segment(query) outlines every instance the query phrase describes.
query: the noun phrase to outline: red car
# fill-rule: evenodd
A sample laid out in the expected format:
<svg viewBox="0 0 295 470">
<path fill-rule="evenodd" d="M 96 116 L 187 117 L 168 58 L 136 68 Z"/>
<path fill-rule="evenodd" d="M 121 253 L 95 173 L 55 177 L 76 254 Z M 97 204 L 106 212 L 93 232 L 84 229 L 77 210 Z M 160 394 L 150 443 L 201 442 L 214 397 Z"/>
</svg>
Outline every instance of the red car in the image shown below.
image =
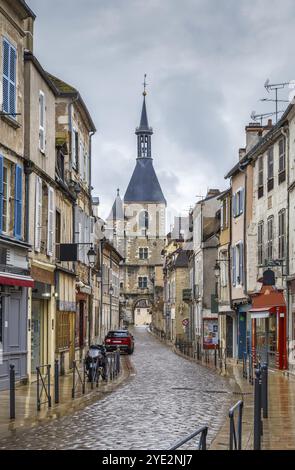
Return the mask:
<svg viewBox="0 0 295 470">
<path fill-rule="evenodd" d="M 128 353 L 128 354 L 132 354 L 134 350 L 134 338 L 132 334 L 127 330 L 115 330 L 113 331 L 109 331 L 104 341 L 106 350 L 109 351 L 113 351 L 117 349 L 119 346 L 120 350 L 120 351 L 124 351 Z"/>
</svg>

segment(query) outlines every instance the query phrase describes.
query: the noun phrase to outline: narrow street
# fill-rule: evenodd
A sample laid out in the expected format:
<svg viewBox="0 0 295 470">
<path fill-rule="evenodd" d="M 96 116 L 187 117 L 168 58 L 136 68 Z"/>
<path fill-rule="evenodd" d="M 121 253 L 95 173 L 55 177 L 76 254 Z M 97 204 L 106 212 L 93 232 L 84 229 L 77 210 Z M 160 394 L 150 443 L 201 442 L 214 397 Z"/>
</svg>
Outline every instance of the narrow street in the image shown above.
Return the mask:
<svg viewBox="0 0 295 470">
<path fill-rule="evenodd" d="M 178 356 L 147 332 L 145 328 L 136 328 L 135 333 L 135 351 L 132 357 L 132 361 L 137 373 L 114 392 L 101 400 L 79 412 L 26 431 L 15 432 L 0 442 L 0 449 L 83 449 L 104 450 L 127 449 L 166 449 L 176 441 L 203 425 L 209 425 L 209 443 L 221 426 L 226 418 L 231 393 L 227 381 L 208 369 L 190 362 Z M 191 443 L 188 448 L 193 448 Z"/>
</svg>

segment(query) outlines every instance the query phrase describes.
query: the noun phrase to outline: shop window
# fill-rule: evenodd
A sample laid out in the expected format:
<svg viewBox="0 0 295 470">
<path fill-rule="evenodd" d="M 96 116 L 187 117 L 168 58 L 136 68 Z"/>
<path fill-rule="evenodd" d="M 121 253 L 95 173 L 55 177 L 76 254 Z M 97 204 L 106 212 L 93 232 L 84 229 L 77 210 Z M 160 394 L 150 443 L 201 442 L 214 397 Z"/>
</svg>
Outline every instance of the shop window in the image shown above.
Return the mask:
<svg viewBox="0 0 295 470">
<path fill-rule="evenodd" d="M 284 259 L 286 252 L 285 254 L 286 248 L 285 250 L 286 244 L 286 213 L 285 209 L 284 209 L 279 212 L 279 221 L 278 219 L 279 225 L 279 233 L 278 237 L 279 245 L 279 259 Z"/>
<path fill-rule="evenodd" d="M 258 225 L 258 238 L 257 242 L 258 250 L 258 265 L 262 265 L 264 261 L 264 248 L 263 244 L 264 232 L 264 223 L 262 220 Z"/>
<path fill-rule="evenodd" d="M 57 315 L 56 336 L 56 346 L 58 350 L 62 349 L 66 349 L 69 347 L 70 343 L 70 324 L 69 317 L 70 317 L 69 313 L 62 312 L 58 312 Z"/>
</svg>

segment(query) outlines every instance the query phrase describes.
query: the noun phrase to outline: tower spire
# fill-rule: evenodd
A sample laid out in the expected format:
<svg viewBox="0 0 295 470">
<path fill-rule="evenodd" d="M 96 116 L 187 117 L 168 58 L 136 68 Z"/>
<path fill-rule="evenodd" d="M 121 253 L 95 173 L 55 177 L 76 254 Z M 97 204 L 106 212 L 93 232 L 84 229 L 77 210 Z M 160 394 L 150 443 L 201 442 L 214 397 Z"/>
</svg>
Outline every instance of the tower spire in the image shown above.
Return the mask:
<svg viewBox="0 0 295 470">
<path fill-rule="evenodd" d="M 147 93 L 146 89 L 147 87 L 146 76 L 148 75 L 144 74 L 143 93 L 143 102 L 141 115 L 140 124 L 135 133 L 138 137 L 137 141 L 138 153 L 138 158 L 151 158 L 151 135 L 153 134 L 153 130 L 149 126 L 146 107 L 146 99 Z"/>
</svg>

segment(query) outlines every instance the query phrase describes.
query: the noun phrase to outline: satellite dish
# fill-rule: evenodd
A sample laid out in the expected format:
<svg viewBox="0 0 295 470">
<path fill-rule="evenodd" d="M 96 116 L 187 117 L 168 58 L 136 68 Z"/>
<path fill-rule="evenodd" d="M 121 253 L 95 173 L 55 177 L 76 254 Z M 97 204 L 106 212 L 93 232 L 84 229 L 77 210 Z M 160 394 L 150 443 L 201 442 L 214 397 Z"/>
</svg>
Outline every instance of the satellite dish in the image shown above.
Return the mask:
<svg viewBox="0 0 295 470">
<path fill-rule="evenodd" d="M 270 80 L 268 78 L 265 82 L 264 86 L 267 90 L 268 92 L 268 88 Z"/>
</svg>

